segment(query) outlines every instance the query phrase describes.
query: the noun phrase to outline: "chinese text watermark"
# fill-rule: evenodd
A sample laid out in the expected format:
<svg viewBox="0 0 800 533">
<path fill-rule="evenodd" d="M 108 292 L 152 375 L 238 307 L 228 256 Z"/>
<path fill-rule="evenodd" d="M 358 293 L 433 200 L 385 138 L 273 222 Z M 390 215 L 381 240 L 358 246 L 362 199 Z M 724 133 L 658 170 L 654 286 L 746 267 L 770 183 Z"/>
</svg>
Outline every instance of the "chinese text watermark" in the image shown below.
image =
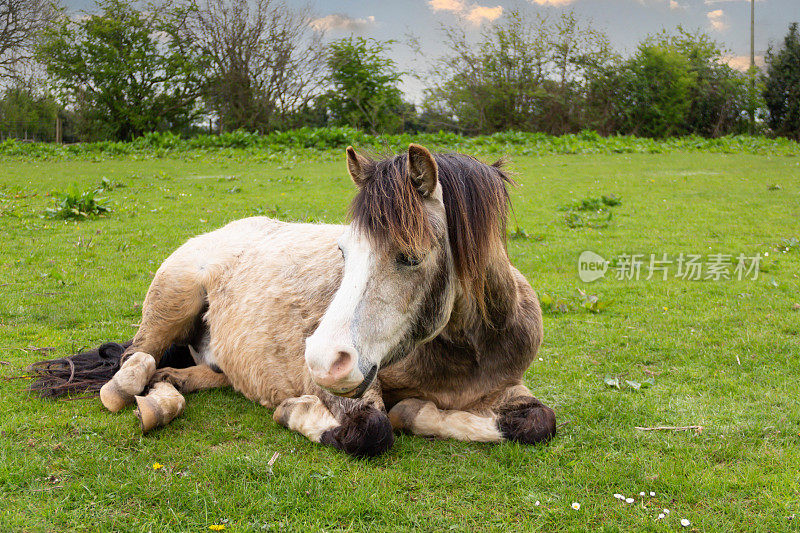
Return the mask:
<svg viewBox="0 0 800 533">
<path fill-rule="evenodd" d="M 758 279 L 761 255 L 714 253 L 704 255 L 683 253 L 670 255 L 666 253 L 636 254 L 620 254 L 608 260 L 593 251 L 585 251 L 580 254 L 578 261 L 578 273 L 581 280 L 588 283 L 604 277 L 608 274 L 618 280 L 626 280 L 679 279 L 691 281 L 754 280 Z"/>
</svg>

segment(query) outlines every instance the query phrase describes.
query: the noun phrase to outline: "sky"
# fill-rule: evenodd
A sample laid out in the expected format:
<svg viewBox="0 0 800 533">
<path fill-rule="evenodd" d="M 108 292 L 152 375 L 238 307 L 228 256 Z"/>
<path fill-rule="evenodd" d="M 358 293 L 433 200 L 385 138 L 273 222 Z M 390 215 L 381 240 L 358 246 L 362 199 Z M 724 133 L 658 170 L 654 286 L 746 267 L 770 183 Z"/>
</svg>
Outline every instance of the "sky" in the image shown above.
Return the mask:
<svg viewBox="0 0 800 533">
<path fill-rule="evenodd" d="M 502 20 L 503 14 L 514 8 L 556 16 L 565 11 L 572 11 L 586 24 L 605 33 L 617 51 L 631 53 L 642 38 L 665 29 L 669 31 L 680 25 L 689 30 L 701 29 L 730 51 L 728 62 L 736 68 L 745 69 L 749 66 L 750 33 L 750 0 L 421 0 L 284 0 L 295 8 L 309 5 L 315 14 L 314 27 L 325 29 L 328 39 L 334 39 L 353 35 L 376 39 L 397 41 L 392 47 L 392 56 L 401 71 L 426 71 L 444 52 L 441 43 L 441 26 L 452 22 L 458 16 L 476 37 L 486 25 Z M 761 62 L 768 46 L 781 44 L 791 22 L 800 22 L 800 0 L 756 0 L 755 46 L 757 62 Z M 402 87 L 411 100 L 420 101 L 424 81 L 405 77 Z M 94 0 L 65 0 L 67 7 L 74 10 L 91 9 Z M 420 45 L 421 55 L 408 47 L 409 36 L 413 36 Z"/>
</svg>

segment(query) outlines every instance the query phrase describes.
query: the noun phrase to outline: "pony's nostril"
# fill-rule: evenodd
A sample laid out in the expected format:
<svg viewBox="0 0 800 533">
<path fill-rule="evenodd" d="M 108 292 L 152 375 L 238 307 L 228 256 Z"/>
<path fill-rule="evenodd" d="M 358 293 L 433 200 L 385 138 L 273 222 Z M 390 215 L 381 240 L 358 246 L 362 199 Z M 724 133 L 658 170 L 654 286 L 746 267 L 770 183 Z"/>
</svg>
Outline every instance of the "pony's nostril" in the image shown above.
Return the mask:
<svg viewBox="0 0 800 533">
<path fill-rule="evenodd" d="M 354 355 L 349 351 L 343 350 L 339 350 L 334 361 L 329 370 L 329 375 L 333 380 L 337 380 L 349 374 L 353 367 L 354 363 Z"/>
<path fill-rule="evenodd" d="M 324 388 L 343 390 L 358 384 L 350 382 L 357 378 L 353 374 L 358 362 L 358 355 L 354 348 L 346 345 L 334 346 L 327 349 L 321 349 L 315 352 L 311 352 L 311 358 L 307 352 L 307 365 L 315 382 Z"/>
</svg>

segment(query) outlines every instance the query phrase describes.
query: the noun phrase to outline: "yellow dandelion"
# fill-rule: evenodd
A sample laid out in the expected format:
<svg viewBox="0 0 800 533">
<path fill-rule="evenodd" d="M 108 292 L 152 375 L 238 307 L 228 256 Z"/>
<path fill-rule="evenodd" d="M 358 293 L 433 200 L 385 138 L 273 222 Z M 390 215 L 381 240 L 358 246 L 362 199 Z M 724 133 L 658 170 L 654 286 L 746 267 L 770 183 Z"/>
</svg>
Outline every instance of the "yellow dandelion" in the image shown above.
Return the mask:
<svg viewBox="0 0 800 533">
<path fill-rule="evenodd" d="M 215 531 L 222 531 L 226 529 L 225 525 L 217 524 L 213 525 L 210 525 L 209 528 L 210 530 Z"/>
<path fill-rule="evenodd" d="M 154 464 L 153 462 L 152 469 L 154 470 L 158 470 L 163 468 L 163 465 L 157 462 L 155 462 Z"/>
</svg>

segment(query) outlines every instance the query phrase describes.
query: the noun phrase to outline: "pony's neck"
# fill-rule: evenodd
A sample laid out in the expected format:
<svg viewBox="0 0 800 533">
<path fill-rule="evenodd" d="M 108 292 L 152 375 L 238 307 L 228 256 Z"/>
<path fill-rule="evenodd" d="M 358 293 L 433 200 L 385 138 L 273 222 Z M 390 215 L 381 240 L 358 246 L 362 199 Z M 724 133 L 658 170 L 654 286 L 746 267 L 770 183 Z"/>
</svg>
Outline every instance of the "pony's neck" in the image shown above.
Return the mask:
<svg viewBox="0 0 800 533">
<path fill-rule="evenodd" d="M 482 328 L 502 330 L 513 316 L 517 308 L 519 299 L 516 281 L 507 257 L 503 255 L 493 259 L 487 266 L 483 298 L 483 308 L 475 297 L 464 292 L 459 285 L 452 314 L 445 331 L 454 336 L 460 336 L 471 330 Z"/>
</svg>

